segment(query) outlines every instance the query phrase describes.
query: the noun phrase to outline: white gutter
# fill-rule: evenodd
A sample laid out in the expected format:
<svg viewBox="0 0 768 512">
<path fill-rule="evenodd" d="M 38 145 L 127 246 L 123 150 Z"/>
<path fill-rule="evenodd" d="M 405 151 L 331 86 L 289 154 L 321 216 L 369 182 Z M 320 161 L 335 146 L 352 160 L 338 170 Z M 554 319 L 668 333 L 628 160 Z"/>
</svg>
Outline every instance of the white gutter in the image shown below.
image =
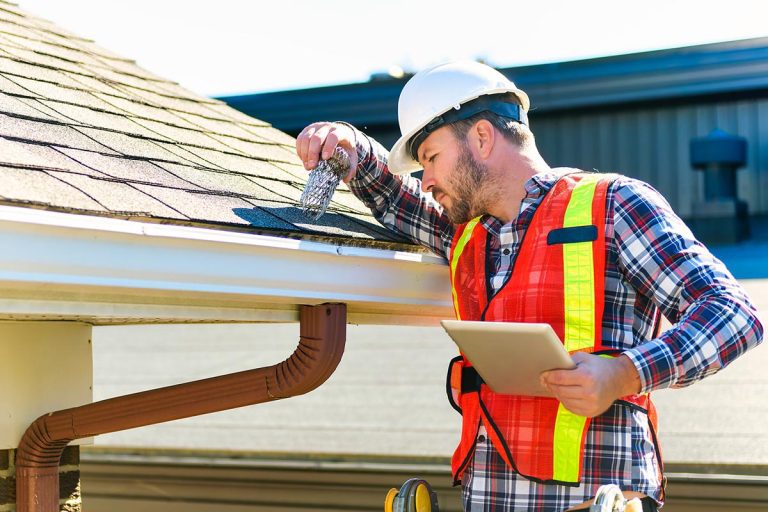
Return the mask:
<svg viewBox="0 0 768 512">
<path fill-rule="evenodd" d="M 348 318 L 351 323 L 430 325 L 453 315 L 447 267 L 442 259 L 430 255 L 338 245 L 199 228 L 145 223 L 0 205 L 0 319 L 76 319 L 96 324 L 166 322 L 298 321 L 298 305 L 340 301 L 348 304 Z"/>
</svg>

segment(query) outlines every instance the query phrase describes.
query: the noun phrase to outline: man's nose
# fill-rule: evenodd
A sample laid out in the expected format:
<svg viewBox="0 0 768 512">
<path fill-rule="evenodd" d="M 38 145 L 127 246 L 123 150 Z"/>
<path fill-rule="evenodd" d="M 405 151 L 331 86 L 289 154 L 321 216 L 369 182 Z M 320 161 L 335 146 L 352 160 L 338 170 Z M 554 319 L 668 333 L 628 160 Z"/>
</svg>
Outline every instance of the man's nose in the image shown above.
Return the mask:
<svg viewBox="0 0 768 512">
<path fill-rule="evenodd" d="M 423 166 L 422 183 L 422 190 L 425 192 L 431 192 L 431 190 L 435 185 L 434 173 L 429 165 Z"/>
</svg>

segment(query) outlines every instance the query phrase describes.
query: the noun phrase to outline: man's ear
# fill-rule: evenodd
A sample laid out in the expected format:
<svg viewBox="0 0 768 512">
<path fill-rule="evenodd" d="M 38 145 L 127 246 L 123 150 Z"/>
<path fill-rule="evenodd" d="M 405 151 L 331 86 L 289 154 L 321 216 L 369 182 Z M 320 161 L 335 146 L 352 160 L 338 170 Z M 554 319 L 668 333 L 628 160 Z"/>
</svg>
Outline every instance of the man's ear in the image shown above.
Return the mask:
<svg viewBox="0 0 768 512">
<path fill-rule="evenodd" d="M 475 123 L 470 131 L 470 141 L 476 152 L 478 157 L 482 159 L 487 159 L 490 155 L 494 145 L 496 133 L 492 124 L 488 120 L 482 119 Z"/>
</svg>

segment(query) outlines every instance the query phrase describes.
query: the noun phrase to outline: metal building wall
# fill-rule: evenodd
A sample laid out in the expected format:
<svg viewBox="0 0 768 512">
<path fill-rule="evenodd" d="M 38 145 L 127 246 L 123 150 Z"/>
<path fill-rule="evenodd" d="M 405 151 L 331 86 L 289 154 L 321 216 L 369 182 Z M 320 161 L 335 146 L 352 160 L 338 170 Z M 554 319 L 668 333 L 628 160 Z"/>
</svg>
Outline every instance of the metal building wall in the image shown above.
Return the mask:
<svg viewBox="0 0 768 512">
<path fill-rule="evenodd" d="M 703 199 L 703 182 L 701 174 L 691 168 L 689 161 L 689 142 L 691 138 L 705 136 L 715 128 L 748 138 L 748 165 L 737 172 L 738 193 L 740 198 L 747 201 L 751 214 L 768 214 L 768 99 L 750 99 L 732 102 L 658 106 L 596 112 L 544 113 L 538 115 L 533 111 L 531 117 L 531 127 L 536 135 L 538 148 L 551 166 L 568 166 L 605 171 L 615 171 L 647 181 L 662 192 L 681 217 L 688 217 L 692 212 L 692 204 Z"/>
</svg>

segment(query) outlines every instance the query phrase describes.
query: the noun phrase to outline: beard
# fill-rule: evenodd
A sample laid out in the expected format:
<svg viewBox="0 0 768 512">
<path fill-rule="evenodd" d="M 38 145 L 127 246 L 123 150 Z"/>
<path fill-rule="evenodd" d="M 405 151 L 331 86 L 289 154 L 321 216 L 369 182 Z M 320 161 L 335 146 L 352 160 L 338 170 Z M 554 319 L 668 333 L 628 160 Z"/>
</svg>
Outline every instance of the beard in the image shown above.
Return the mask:
<svg viewBox="0 0 768 512">
<path fill-rule="evenodd" d="M 453 224 L 463 224 L 475 217 L 487 212 L 487 205 L 492 194 L 487 193 L 493 189 L 492 184 L 488 182 L 488 170 L 487 166 L 477 161 L 471 153 L 465 141 L 462 141 L 460 154 L 457 163 L 448 180 L 453 193 L 450 207 L 445 207 L 444 211 Z"/>
</svg>

